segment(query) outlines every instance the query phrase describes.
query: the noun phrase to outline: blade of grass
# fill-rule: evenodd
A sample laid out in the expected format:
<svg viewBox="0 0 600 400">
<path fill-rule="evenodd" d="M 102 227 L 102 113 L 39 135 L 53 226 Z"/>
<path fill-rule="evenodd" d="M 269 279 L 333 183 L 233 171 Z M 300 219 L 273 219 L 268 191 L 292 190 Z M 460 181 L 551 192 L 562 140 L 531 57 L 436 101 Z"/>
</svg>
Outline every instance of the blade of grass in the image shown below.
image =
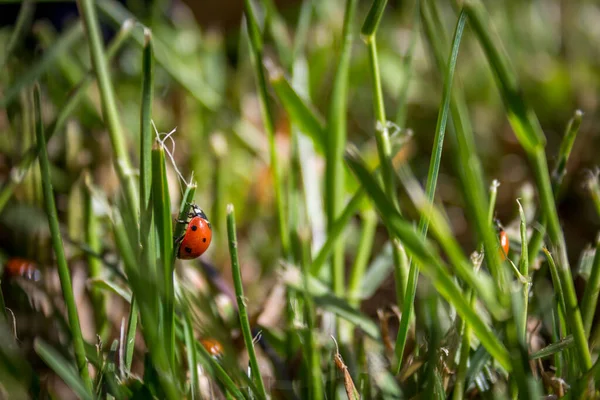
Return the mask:
<svg viewBox="0 0 600 400">
<path fill-rule="evenodd" d="M 343 202 L 345 175 L 343 160 L 343 154 L 346 142 L 347 132 L 348 81 L 354 32 L 352 27 L 357 6 L 357 0 L 347 0 L 344 15 L 341 43 L 341 47 L 334 78 L 327 119 L 327 132 L 325 178 L 325 211 L 327 219 L 327 233 L 331 234 L 336 220 L 341 214 Z M 344 277 L 345 273 L 344 256 L 344 241 L 338 239 L 337 243 L 333 246 L 330 267 L 331 284 L 334 294 L 341 298 L 344 294 Z"/>
<path fill-rule="evenodd" d="M 433 202 L 436 188 L 443 148 L 444 138 L 449 111 L 452 90 L 452 86 L 459 48 L 466 20 L 466 14 L 461 12 L 456 25 L 451 51 L 447 64 L 442 97 L 442 103 L 439 110 L 432 152 L 433 154 L 430 163 L 427 180 L 426 189 L 426 195 L 429 202 Z M 410 267 L 406 292 L 403 302 L 402 315 L 395 345 L 396 363 L 395 370 L 397 375 L 399 373 L 401 366 L 412 313 L 414 304 L 418 280 L 419 266 L 411 260 L 408 261 Z M 419 232 L 423 237 L 427 237 L 428 222 L 425 218 L 421 218 L 419 222 Z"/>
<path fill-rule="evenodd" d="M 193 328 L 191 322 L 189 315 L 185 314 L 182 320 L 184 333 L 185 343 L 187 350 L 187 355 L 188 369 L 190 373 L 190 385 L 191 399 L 194 400 L 201 398 L 200 393 L 200 386 L 198 372 L 197 350 L 196 348 Z"/>
<path fill-rule="evenodd" d="M 407 252 L 419 263 L 424 274 L 429 277 L 437 290 L 447 301 L 455 307 L 458 314 L 470 325 L 482 344 L 504 369 L 511 371 L 510 358 L 507 351 L 481 318 L 469 305 L 462 295 L 460 290 L 441 260 L 429 243 L 416 233 L 410 225 L 404 221 L 362 162 L 357 154 L 350 152 L 346 157 L 347 162 L 372 199 L 383 221 L 394 235 L 400 238 L 406 247 Z M 483 296 L 490 298 L 489 294 L 484 293 L 483 285 L 478 285 L 479 291 Z M 489 311 L 497 313 L 501 310 L 493 306 Z M 471 283 L 480 282 L 479 277 L 474 277 Z"/>
<path fill-rule="evenodd" d="M 34 342 L 34 348 L 36 352 L 45 363 L 55 372 L 80 399 L 87 400 L 92 400 L 94 397 L 90 388 L 80 376 L 77 375 L 77 371 L 70 366 L 68 361 L 64 359 L 60 353 L 51 347 L 45 342 L 42 339 L 36 338 Z"/>
<path fill-rule="evenodd" d="M 595 173 L 590 173 L 586 184 L 592 198 L 598 217 L 600 217 L 600 187 L 599 174 L 597 170 Z"/>
<path fill-rule="evenodd" d="M 103 49 L 98 20 L 96 14 L 96 3 L 92 0 L 77 0 L 78 7 L 83 20 L 90 50 L 91 59 L 97 79 L 101 100 L 103 117 L 108 129 L 113 151 L 113 162 L 123 189 L 130 215 L 136 220 L 138 210 L 138 196 L 135 177 L 133 173 L 126 146 L 125 136 L 119 118 L 114 91 L 109 72 L 106 55 Z"/>
<path fill-rule="evenodd" d="M 19 75 L 13 84 L 4 91 L 4 96 L 0 101 L 0 107 L 5 108 L 11 104 L 18 97 L 19 93 L 39 79 L 47 70 L 51 68 L 60 57 L 64 56 L 67 51 L 83 38 L 83 27 L 81 23 L 76 23 L 65 31 L 65 33 L 55 42 L 53 46 L 46 51 L 38 62 L 27 68 L 23 74 Z"/>
<path fill-rule="evenodd" d="M 581 304 L 582 315 L 586 337 L 589 340 L 595 313 L 597 307 L 598 295 L 600 291 L 600 234 L 596 239 L 596 247 L 590 275 L 585 288 Z"/>
<path fill-rule="evenodd" d="M 531 286 L 531 282 L 529 276 L 528 247 L 527 235 L 526 218 L 524 210 L 519 200 L 517 200 L 519 209 L 520 223 L 521 251 L 519 266 L 519 271 L 523 280 L 521 283 L 523 287 L 522 290 L 522 315 L 520 315 L 520 324 L 516 325 L 521 329 L 518 333 L 519 339 L 522 344 L 527 343 L 527 321 L 529 297 L 529 291 Z"/>
<path fill-rule="evenodd" d="M 173 239 L 173 229 L 171 213 L 171 205 L 166 171 L 165 154 L 165 149 L 162 144 L 155 143 L 152 152 L 152 200 L 154 211 L 154 219 L 159 247 L 158 254 L 160 269 L 159 278 L 164 286 L 164 293 L 162 313 L 163 341 L 168 359 L 173 368 L 175 364 L 174 300 Z"/>
<path fill-rule="evenodd" d="M 321 364 L 320 351 L 316 337 L 316 314 L 313 299 L 308 289 L 309 285 L 308 281 L 310 276 L 309 270 L 310 260 L 310 243 L 308 234 L 297 234 L 292 236 L 296 241 L 301 253 L 300 266 L 301 264 L 304 305 L 304 311 L 306 324 L 305 335 L 305 350 L 308 360 L 306 364 L 309 372 L 310 380 L 309 388 L 310 392 L 310 399 L 315 400 L 321 400 L 323 397 L 323 386 Z"/>
<path fill-rule="evenodd" d="M 0 61 L 0 71 L 3 71 L 14 50 L 15 50 L 22 40 L 30 26 L 35 9 L 35 5 L 34 1 L 24 0 L 21 5 L 17 19 L 14 26 L 13 31 L 4 51 L 4 57 Z"/>
<path fill-rule="evenodd" d="M 361 36 L 368 47 L 370 72 L 371 76 L 374 101 L 375 127 L 375 136 L 381 168 L 381 173 L 385 191 L 395 208 L 399 211 L 392 161 L 392 151 L 389 138 L 388 123 L 385 110 L 379 67 L 378 54 L 376 42 L 376 32 L 388 0 L 374 0 L 361 30 Z M 397 304 L 401 308 L 405 296 L 408 280 L 408 267 L 402 244 L 393 241 L 393 255 Z"/>
<path fill-rule="evenodd" d="M 581 110 L 576 110 L 573 117 L 569 120 L 566 131 L 560 146 L 557 163 L 552 173 L 552 187 L 556 199 L 560 192 L 560 187 L 566 173 L 566 167 L 571 151 L 582 121 L 583 113 Z"/>
<path fill-rule="evenodd" d="M 46 147 L 41 111 L 40 87 L 36 85 L 34 91 L 34 99 L 36 118 L 36 129 L 37 145 L 39 146 L 40 160 L 40 171 L 41 171 L 45 210 L 47 214 L 51 234 L 52 244 L 56 258 L 61 287 L 64 300 L 67 310 L 70 332 L 72 339 L 77 369 L 84 384 L 87 391 L 92 392 L 92 383 L 90 378 L 85 354 L 84 343 L 78 316 L 75 298 L 73 292 L 68 264 L 66 258 L 63 246 L 56 207 L 54 200 L 54 195 L 50 175 L 50 164 Z"/>
<path fill-rule="evenodd" d="M 246 300 L 244 296 L 241 271 L 238 259 L 236 226 L 235 221 L 235 215 L 233 205 L 229 204 L 227 207 L 227 223 L 229 247 L 234 285 L 238 307 L 240 324 L 244 340 L 249 357 L 250 363 L 250 367 L 252 371 L 252 378 L 258 388 L 257 396 L 262 399 L 266 399 L 267 396 L 256 356 L 246 305 Z"/>
<path fill-rule="evenodd" d="M 93 202 L 93 198 L 90 191 L 84 188 L 85 200 L 85 239 L 90 250 L 97 254 L 101 253 L 101 244 L 98 218 L 94 211 Z M 92 288 L 90 295 L 94 310 L 94 317 L 96 330 L 103 339 L 108 332 L 109 326 L 106 311 L 106 298 L 100 290 Z M 95 256 L 88 253 L 87 257 L 89 277 L 89 279 L 101 278 L 103 268 L 101 260 Z M 84 174 L 85 185 L 90 186 L 92 177 L 87 170 Z"/>
<path fill-rule="evenodd" d="M 363 280 L 368 261 L 371 254 L 377 223 L 377 214 L 371 210 L 366 210 L 361 214 L 362 218 L 362 225 L 358 247 L 351 270 L 347 297 L 350 304 L 355 307 L 359 308 L 361 300 L 361 284 Z"/>
<path fill-rule="evenodd" d="M 474 31 L 482 46 L 493 70 L 507 110 L 509 121 L 519 141 L 527 153 L 531 163 L 540 197 L 542 213 L 547 219 L 548 235 L 552 246 L 556 251 L 558 258 L 558 270 L 565 296 L 568 311 L 566 315 L 576 343 L 576 350 L 585 370 L 592 368 L 592 362 L 587 342 L 581 314 L 577 302 L 576 294 L 567 255 L 565 240 L 559 221 L 544 150 L 545 138 L 538 120 L 532 109 L 527 106 L 520 92 L 516 76 L 509 65 L 508 58 L 500 47 L 492 38 L 490 32 L 491 23 L 483 6 L 478 2 L 472 0 L 465 3 L 465 8 Z"/>
<path fill-rule="evenodd" d="M 47 143 L 56 133 L 62 129 L 70 116 L 85 97 L 87 90 L 94 79 L 93 71 L 89 70 L 84 78 L 71 91 L 67 97 L 67 101 L 60 109 L 59 113 L 55 119 L 50 125 L 49 132 L 46 136 Z M 38 154 L 38 147 L 34 145 L 25 152 L 25 156 L 11 170 L 9 174 L 10 179 L 2 188 L 0 192 L 0 211 L 3 210 L 6 204 L 12 195 L 16 187 L 26 175 L 30 167 L 37 158 Z M 127 20 L 122 26 L 120 30 L 108 47 L 107 50 L 107 59 L 112 59 L 129 37 L 134 26 L 132 20 Z"/>
<path fill-rule="evenodd" d="M 499 243 L 498 238 L 491 224 L 487 218 L 489 207 L 485 190 L 483 174 L 475 145 L 474 138 L 468 115 L 466 104 L 462 96 L 458 83 L 455 83 L 450 105 L 453 129 L 449 129 L 453 155 L 451 159 L 455 164 L 455 168 L 460 181 L 467 204 L 466 211 L 474 222 L 479 239 L 483 244 L 488 266 L 499 290 L 499 298 L 501 304 L 507 302 L 506 291 L 506 272 L 499 257 Z M 445 58 L 447 45 L 444 31 L 440 29 L 443 25 L 437 12 L 436 3 L 431 1 L 421 1 L 421 12 L 425 34 L 431 47 L 433 57 L 440 73 L 446 72 Z"/>
<path fill-rule="evenodd" d="M 529 359 L 533 360 L 546 357 L 551 356 L 555 354 L 564 350 L 572 347 L 574 342 L 572 335 L 570 335 L 557 342 L 551 344 L 529 355 Z"/>
<path fill-rule="evenodd" d="M 284 206 L 283 189 L 278 153 L 275 140 L 275 129 L 273 113 L 269 104 L 265 73 L 263 66 L 263 46 L 261 34 L 253 7 L 250 0 L 244 0 L 244 6 L 246 17 L 246 23 L 249 39 L 252 60 L 261 108 L 261 113 L 264 127 L 268 137 L 271 173 L 273 178 L 279 230 L 279 235 L 284 256 L 289 255 L 289 234 Z"/>
<path fill-rule="evenodd" d="M 323 154 L 326 142 L 326 136 L 325 123 L 315 110 L 300 97 L 285 78 L 282 71 L 278 68 L 272 65 L 267 64 L 267 71 L 269 74 L 269 79 L 270 83 L 292 122 L 297 125 L 301 132 L 309 136 L 321 154 Z"/>
<path fill-rule="evenodd" d="M 453 400 L 463 400 L 467 381 L 467 370 L 471 348 L 471 327 L 461 319 L 459 322 L 459 329 L 457 329 L 462 338 L 460 347 L 459 360 L 456 375 L 455 386 L 453 390 Z M 493 180 L 490 186 L 490 203 L 488 213 L 488 220 L 491 224 L 493 220 L 499 184 L 498 180 Z M 476 298 L 472 288 L 465 289 L 465 297 L 468 301 L 470 306 L 474 308 L 476 304 Z M 478 271 L 483 261 L 482 257 L 475 253 L 475 257 L 470 257 L 475 271 Z"/>
</svg>

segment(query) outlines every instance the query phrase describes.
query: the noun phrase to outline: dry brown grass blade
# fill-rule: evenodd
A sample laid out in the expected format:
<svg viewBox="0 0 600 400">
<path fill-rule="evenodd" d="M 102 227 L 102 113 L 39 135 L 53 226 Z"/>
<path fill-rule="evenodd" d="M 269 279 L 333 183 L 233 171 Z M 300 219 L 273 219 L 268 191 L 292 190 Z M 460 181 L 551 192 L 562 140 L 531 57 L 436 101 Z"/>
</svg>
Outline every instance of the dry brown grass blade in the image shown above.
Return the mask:
<svg viewBox="0 0 600 400">
<path fill-rule="evenodd" d="M 344 362 L 341 356 L 337 342 L 333 336 L 330 336 L 334 342 L 336 347 L 336 351 L 334 355 L 334 362 L 339 371 L 343 374 L 344 380 L 344 386 L 347 396 L 349 400 L 360 400 L 360 396 L 356 388 L 352 378 L 348 370 L 348 368 Z"/>
</svg>

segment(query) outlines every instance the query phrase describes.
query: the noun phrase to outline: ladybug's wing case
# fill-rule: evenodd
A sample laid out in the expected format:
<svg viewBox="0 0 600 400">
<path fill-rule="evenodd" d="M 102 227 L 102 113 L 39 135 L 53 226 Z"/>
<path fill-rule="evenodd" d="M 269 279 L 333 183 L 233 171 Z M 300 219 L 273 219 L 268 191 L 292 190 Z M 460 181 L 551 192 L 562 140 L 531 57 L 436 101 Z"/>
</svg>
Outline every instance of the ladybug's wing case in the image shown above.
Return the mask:
<svg viewBox="0 0 600 400">
<path fill-rule="evenodd" d="M 204 253 L 208 248 L 211 242 L 212 236 L 212 232 L 208 221 L 200 217 L 193 217 L 189 223 L 178 250 L 178 257 L 181 259 L 193 259 L 198 257 Z"/>
</svg>

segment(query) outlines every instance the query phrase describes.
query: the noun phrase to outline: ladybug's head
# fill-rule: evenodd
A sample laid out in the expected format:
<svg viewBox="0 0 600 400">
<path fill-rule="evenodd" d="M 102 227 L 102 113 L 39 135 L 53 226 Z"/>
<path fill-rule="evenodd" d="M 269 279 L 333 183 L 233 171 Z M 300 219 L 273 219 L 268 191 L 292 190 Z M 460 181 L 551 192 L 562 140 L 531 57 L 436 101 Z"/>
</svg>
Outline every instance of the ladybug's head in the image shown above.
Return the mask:
<svg viewBox="0 0 600 400">
<path fill-rule="evenodd" d="M 193 217 L 199 217 L 203 219 L 208 222 L 208 218 L 205 213 L 200 207 L 195 204 L 192 204 L 190 210 L 190 216 Z"/>
</svg>

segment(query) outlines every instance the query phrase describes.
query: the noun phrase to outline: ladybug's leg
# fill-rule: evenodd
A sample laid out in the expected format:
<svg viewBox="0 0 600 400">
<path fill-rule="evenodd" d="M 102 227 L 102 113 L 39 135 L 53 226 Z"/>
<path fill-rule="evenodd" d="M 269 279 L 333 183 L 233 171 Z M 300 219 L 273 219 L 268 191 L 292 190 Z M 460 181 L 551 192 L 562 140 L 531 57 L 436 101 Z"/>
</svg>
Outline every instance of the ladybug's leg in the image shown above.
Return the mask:
<svg viewBox="0 0 600 400">
<path fill-rule="evenodd" d="M 185 235 L 186 234 L 183 234 L 178 237 L 173 236 L 175 237 L 173 237 L 175 244 L 177 244 L 181 243 Z"/>
</svg>

